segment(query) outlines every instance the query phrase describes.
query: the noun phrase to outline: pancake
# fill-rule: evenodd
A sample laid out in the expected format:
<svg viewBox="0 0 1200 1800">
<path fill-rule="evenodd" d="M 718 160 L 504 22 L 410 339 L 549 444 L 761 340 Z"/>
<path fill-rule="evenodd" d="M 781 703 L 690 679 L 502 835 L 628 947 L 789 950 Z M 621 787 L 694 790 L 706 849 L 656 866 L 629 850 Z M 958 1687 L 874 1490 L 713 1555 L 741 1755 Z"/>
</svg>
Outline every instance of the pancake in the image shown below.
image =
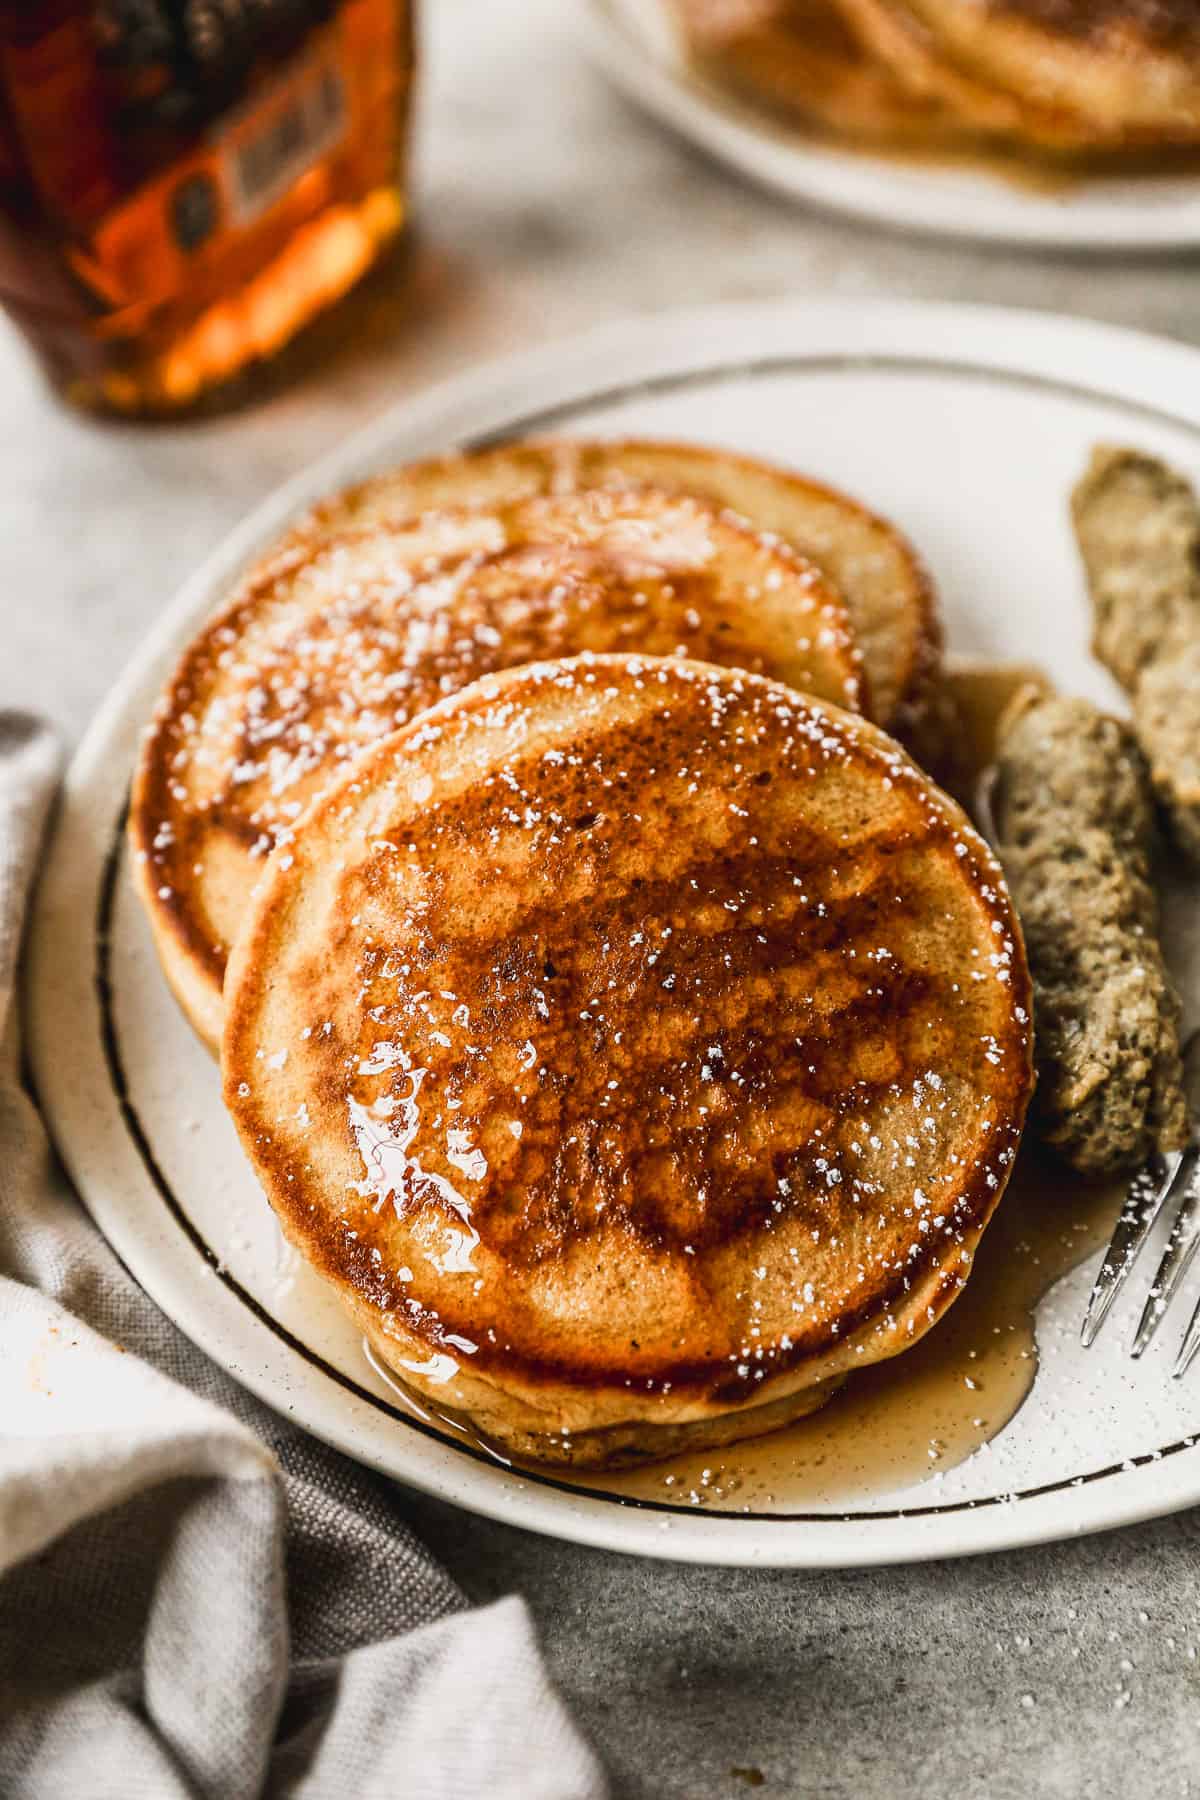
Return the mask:
<svg viewBox="0 0 1200 1800">
<path fill-rule="evenodd" d="M 406 525 L 366 525 L 274 554 L 188 648 L 171 680 L 145 744 L 133 792 L 129 825 L 135 875 L 167 977 L 196 1030 L 214 1048 L 220 1041 L 224 963 L 269 850 L 290 837 L 307 804 L 349 758 L 485 672 L 554 655 L 616 650 L 682 654 L 767 673 L 850 706 L 859 704 L 861 667 L 839 596 L 814 566 L 692 499 L 642 491 L 567 494 L 429 514 Z"/>
<path fill-rule="evenodd" d="M 863 710 L 893 733 L 903 735 L 924 702 L 940 656 L 941 632 L 931 582 L 916 552 L 897 529 L 844 494 L 790 470 L 738 454 L 697 445 L 643 440 L 560 441 L 509 443 L 392 470 L 348 490 L 319 506 L 300 529 L 312 535 L 366 521 L 397 521 L 437 508 L 465 504 L 493 504 L 526 495 L 639 484 L 690 495 L 743 516 L 755 529 L 775 534 L 820 568 L 842 593 L 862 655 L 870 692 Z"/>
<path fill-rule="evenodd" d="M 970 72 L 1043 106 L 1064 108 L 1086 122 L 1098 141 L 1192 143 L 1200 136 L 1200 4 L 1195 0 L 983 0 L 906 0 L 949 55 Z"/>
<path fill-rule="evenodd" d="M 837 0 L 850 24 L 861 36 L 865 44 L 923 104 L 936 103 L 952 112 L 965 132 L 982 139 L 992 139 L 1052 152 L 1077 153 L 1099 148 L 1095 132 L 1069 110 L 1044 105 L 987 81 L 955 61 L 924 25 L 916 6 L 905 0 Z"/>
<path fill-rule="evenodd" d="M 910 149 L 943 149 L 959 135 L 953 114 L 936 100 L 921 100 L 863 46 L 833 0 L 765 0 L 759 5 L 730 7 L 707 0 L 672 0 L 672 9 L 694 63 L 704 75 L 750 103 L 765 106 L 785 118 L 867 144 Z"/>
<path fill-rule="evenodd" d="M 1020 933 L 996 862 L 957 808 L 873 725 L 765 679 L 683 661 L 602 656 L 526 667 L 482 679 L 367 755 L 312 809 L 290 854 L 273 856 L 229 965 L 223 1071 L 226 1103 L 285 1234 L 336 1289 L 389 1369 L 423 1403 L 522 1458 L 585 1466 L 638 1460 L 758 1432 L 810 1408 L 850 1371 L 908 1348 L 937 1320 L 964 1286 L 976 1242 L 1006 1185 L 1031 1088 L 1029 984 Z"/>
<path fill-rule="evenodd" d="M 846 0 L 837 0 L 851 28 L 916 96 L 948 106 L 970 130 L 1040 149 L 1084 153 L 1188 146 L 1200 141 L 1200 14 L 1192 0 L 1105 0 L 1101 7 L 1075 0 Z"/>
</svg>

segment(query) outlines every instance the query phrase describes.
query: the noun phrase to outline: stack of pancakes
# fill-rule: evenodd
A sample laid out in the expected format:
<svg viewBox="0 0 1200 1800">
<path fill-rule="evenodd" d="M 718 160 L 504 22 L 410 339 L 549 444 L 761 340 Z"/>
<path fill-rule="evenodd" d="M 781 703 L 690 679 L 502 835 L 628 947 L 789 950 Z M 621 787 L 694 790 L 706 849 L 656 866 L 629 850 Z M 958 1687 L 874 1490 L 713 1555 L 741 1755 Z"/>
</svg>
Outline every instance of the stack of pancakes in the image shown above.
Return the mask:
<svg viewBox="0 0 1200 1800">
<path fill-rule="evenodd" d="M 1032 1082 L 1029 986 L 1020 934 L 998 867 L 960 812 L 889 734 L 918 730 L 941 648 L 931 588 L 912 549 L 892 526 L 827 487 L 753 461 L 680 444 L 515 444 L 391 472 L 322 504 L 253 569 L 184 653 L 147 736 L 130 808 L 134 869 L 166 973 L 195 1027 L 222 1055 L 226 1101 L 284 1232 L 342 1297 L 387 1368 L 425 1405 L 522 1457 L 591 1466 L 638 1460 L 760 1432 L 818 1406 L 849 1372 L 913 1344 L 958 1294 L 1014 1158 Z"/>
<path fill-rule="evenodd" d="M 1074 157 L 1179 150 L 1200 144 L 1200 0 L 668 0 L 688 46 L 703 67 L 751 98 L 852 140 L 935 149 L 987 144 Z"/>
</svg>

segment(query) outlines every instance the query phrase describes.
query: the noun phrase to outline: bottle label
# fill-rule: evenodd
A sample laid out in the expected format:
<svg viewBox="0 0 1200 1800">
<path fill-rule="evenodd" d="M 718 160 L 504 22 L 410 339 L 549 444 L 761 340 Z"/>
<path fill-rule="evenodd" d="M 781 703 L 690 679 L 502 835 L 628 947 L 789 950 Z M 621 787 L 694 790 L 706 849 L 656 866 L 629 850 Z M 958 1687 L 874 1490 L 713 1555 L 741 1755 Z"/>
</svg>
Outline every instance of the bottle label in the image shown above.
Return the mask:
<svg viewBox="0 0 1200 1800">
<path fill-rule="evenodd" d="M 305 171 L 342 142 L 348 128 L 349 110 L 342 71 L 331 41 L 301 59 L 250 106 L 222 121 L 220 134 L 224 183 L 234 224 L 247 226 L 286 193 Z"/>
<path fill-rule="evenodd" d="M 75 256 L 76 271 L 109 307 L 154 301 L 158 296 L 177 292 L 201 260 L 206 265 L 234 233 L 240 234 L 285 197 L 308 169 L 340 147 L 352 130 L 353 114 L 336 26 L 314 37 L 270 82 L 239 107 L 222 115 L 193 150 L 136 190 L 103 221 L 93 237 L 89 256 Z"/>
</svg>

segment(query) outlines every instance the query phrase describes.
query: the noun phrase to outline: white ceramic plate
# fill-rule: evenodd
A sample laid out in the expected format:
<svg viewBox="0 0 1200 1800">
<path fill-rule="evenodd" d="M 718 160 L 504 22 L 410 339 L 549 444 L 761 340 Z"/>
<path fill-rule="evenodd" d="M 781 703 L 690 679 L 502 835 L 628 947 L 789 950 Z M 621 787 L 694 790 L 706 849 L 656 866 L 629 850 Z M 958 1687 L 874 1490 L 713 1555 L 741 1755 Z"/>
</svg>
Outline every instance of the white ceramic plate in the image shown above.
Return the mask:
<svg viewBox="0 0 1200 1800">
<path fill-rule="evenodd" d="M 585 40 L 597 61 L 626 93 L 656 117 L 755 180 L 792 198 L 902 229 L 994 242 L 1083 250 L 1139 249 L 1160 251 L 1200 244 L 1200 175 L 1192 173 L 1099 177 L 1052 192 L 1040 192 L 985 170 L 889 159 L 809 138 L 715 88 L 690 69 L 665 14 L 664 0 L 577 0 Z"/>
<path fill-rule="evenodd" d="M 366 1362 L 357 1338 L 315 1278 L 290 1263 L 220 1103 L 217 1073 L 168 998 L 127 874 L 120 827 L 135 744 L 167 665 L 242 562 L 314 496 L 389 462 L 502 435 L 547 431 L 677 435 L 763 452 L 835 481 L 902 522 L 923 550 L 940 585 L 951 644 L 960 650 L 1041 659 L 1067 688 L 1110 701 L 1109 680 L 1086 654 L 1086 606 L 1067 522 L 1064 497 L 1095 439 L 1134 440 L 1200 478 L 1200 355 L 1165 342 L 1047 316 L 947 307 L 843 304 L 736 308 L 660 316 L 481 370 L 389 414 L 274 497 L 197 573 L 109 700 L 75 759 L 34 915 L 26 1008 L 35 1080 L 63 1157 L 100 1227 L 156 1301 L 203 1348 L 255 1392 L 349 1454 L 459 1505 L 533 1529 L 605 1547 L 712 1562 L 837 1566 L 960 1554 L 1099 1529 L 1200 1501 L 1200 1367 L 1187 1383 L 1167 1378 L 1174 1332 L 1135 1366 L 1122 1353 L 1131 1300 L 1089 1354 L 1078 1349 L 1077 1328 L 1096 1259 L 1061 1282 L 1037 1312 L 1040 1371 L 1029 1399 L 989 1447 L 954 1468 L 855 1500 L 818 1480 L 803 1508 L 756 1500 L 766 1512 L 721 1511 L 719 1493 L 633 1504 L 594 1481 L 584 1493 L 551 1477 L 513 1472 L 411 1411 Z M 1200 999 L 1200 969 L 1183 973 L 1190 1003 Z"/>
</svg>

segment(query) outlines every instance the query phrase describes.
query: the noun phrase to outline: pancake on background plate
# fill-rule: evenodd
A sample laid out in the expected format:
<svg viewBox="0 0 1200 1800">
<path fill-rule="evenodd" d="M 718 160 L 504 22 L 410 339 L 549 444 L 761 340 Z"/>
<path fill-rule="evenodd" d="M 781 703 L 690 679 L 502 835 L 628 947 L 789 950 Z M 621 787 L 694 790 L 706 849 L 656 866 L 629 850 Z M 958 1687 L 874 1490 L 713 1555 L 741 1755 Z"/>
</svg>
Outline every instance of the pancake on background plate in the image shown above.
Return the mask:
<svg viewBox="0 0 1200 1800">
<path fill-rule="evenodd" d="M 764 105 L 788 120 L 866 145 L 888 148 L 946 148 L 958 131 L 954 114 L 933 97 L 923 100 L 867 49 L 834 0 L 667 0 L 685 48 L 701 71 L 751 103 Z"/>
<path fill-rule="evenodd" d="M 146 740 L 133 790 L 129 827 L 135 875 L 167 977 L 197 1032 L 214 1047 L 220 1042 L 224 965 L 269 850 L 290 837 L 306 806 L 350 758 L 480 675 L 509 665 L 590 650 L 679 654 L 763 672 L 855 708 L 864 696 L 861 662 L 839 594 L 814 565 L 695 500 L 642 488 L 622 493 L 566 494 L 430 513 L 408 524 L 376 524 L 290 543 L 252 573 L 231 603 L 191 642 L 168 685 Z"/>
<path fill-rule="evenodd" d="M 965 127 L 1037 148 L 1089 151 L 1182 147 L 1200 143 L 1200 7 L 1195 0 L 836 0 L 862 41 L 925 103 L 935 99 L 956 113 Z"/>
<path fill-rule="evenodd" d="M 782 117 L 865 146 L 954 154 L 989 149 L 1048 157 L 1061 168 L 1122 154 L 1182 150 L 1200 143 L 1200 0 L 663 0 L 688 54 L 706 77 Z"/>
<path fill-rule="evenodd" d="M 931 580 L 913 547 L 894 526 L 845 494 L 791 470 L 734 452 L 700 445 L 642 439 L 562 440 L 511 443 L 407 465 L 351 487 L 317 506 L 299 530 L 314 536 L 355 522 L 404 520 L 438 507 L 510 501 L 520 496 L 639 485 L 689 495 L 742 516 L 755 530 L 775 534 L 825 573 L 843 595 L 870 689 L 863 711 L 890 731 L 903 736 L 923 708 L 940 659 L 942 636 Z"/>
<path fill-rule="evenodd" d="M 605 656 L 519 668 L 480 680 L 365 756 L 311 810 L 294 844 L 273 855 L 228 968 L 223 1068 L 226 1103 L 287 1237 L 343 1297 L 383 1361 L 420 1400 L 522 1458 L 585 1466 L 644 1460 L 765 1431 L 818 1405 L 847 1373 L 910 1347 L 955 1299 L 1011 1169 L 1032 1084 L 1028 976 L 1020 933 L 997 864 L 964 817 L 895 744 L 863 719 L 759 677 L 685 661 Z"/>
</svg>

